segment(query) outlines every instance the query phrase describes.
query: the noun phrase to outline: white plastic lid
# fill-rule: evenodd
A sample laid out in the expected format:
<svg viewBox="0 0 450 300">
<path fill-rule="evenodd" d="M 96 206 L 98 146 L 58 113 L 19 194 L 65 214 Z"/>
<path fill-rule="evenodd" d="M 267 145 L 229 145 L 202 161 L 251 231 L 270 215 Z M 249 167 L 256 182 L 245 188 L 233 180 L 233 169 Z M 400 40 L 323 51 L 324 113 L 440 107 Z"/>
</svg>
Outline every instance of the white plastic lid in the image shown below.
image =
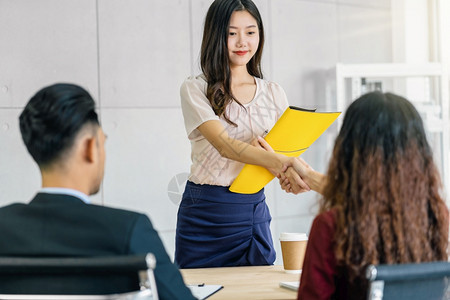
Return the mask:
<svg viewBox="0 0 450 300">
<path fill-rule="evenodd" d="M 308 240 L 306 233 L 281 233 L 280 236 L 280 241 L 301 241 Z"/>
</svg>

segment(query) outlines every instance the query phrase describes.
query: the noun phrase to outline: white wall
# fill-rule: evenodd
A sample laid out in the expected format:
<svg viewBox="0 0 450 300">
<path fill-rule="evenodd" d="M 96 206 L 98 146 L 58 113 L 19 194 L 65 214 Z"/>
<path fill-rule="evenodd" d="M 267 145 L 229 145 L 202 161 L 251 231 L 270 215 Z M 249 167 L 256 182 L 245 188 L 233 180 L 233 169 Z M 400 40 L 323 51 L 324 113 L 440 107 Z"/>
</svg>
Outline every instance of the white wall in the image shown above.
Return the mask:
<svg viewBox="0 0 450 300">
<path fill-rule="evenodd" d="M 93 198 L 96 203 L 141 211 L 148 214 L 159 231 L 169 253 L 173 255 L 179 181 L 181 188 L 190 164 L 190 145 L 185 134 L 179 100 L 179 87 L 185 77 L 199 72 L 199 56 L 203 19 L 212 0 L 0 0 L 0 205 L 16 202 L 28 202 L 40 185 L 39 172 L 26 151 L 20 138 L 17 119 L 23 106 L 35 92 L 43 86 L 62 81 L 80 84 L 89 90 L 97 101 L 104 129 L 108 136 L 106 174 L 101 192 Z M 338 63 L 372 63 L 392 61 L 390 0 L 256 0 L 266 28 L 266 42 L 263 63 L 265 78 L 279 82 L 284 88 L 292 105 L 313 106 L 321 110 L 326 109 L 326 71 Z M 272 227 L 275 244 L 280 254 L 277 236 L 283 231 L 308 231 L 315 213 L 317 196 L 313 193 L 296 196 L 286 194 L 273 182 L 265 189 L 273 218 Z M 319 171 L 324 171 L 330 151 L 327 142 L 331 131 L 320 138 L 303 156 Z"/>
</svg>

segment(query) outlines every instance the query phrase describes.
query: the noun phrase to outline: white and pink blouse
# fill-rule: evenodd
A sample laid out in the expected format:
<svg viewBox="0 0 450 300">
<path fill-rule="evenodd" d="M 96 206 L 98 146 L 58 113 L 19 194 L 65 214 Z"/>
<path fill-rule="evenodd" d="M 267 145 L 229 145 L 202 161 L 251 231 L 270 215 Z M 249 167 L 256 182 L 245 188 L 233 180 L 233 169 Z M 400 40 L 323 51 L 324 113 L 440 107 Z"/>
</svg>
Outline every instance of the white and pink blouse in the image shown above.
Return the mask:
<svg viewBox="0 0 450 300">
<path fill-rule="evenodd" d="M 210 103 L 206 96 L 207 83 L 202 75 L 189 77 L 185 80 L 180 89 L 181 104 L 186 131 L 191 144 L 191 158 L 192 162 L 189 180 L 197 184 L 205 184 L 223 186 L 229 186 L 237 176 L 244 165 L 243 163 L 225 158 L 203 137 L 197 128 L 203 123 L 210 120 L 219 120 L 223 125 L 229 136 L 235 139 L 249 143 L 258 136 L 264 136 L 273 126 L 288 106 L 287 96 L 281 86 L 276 83 L 254 77 L 256 84 L 256 92 L 253 100 L 242 107 L 234 101 L 225 108 L 229 119 L 236 123 L 237 127 L 228 124 L 222 117 L 218 117 L 214 112 Z"/>
</svg>

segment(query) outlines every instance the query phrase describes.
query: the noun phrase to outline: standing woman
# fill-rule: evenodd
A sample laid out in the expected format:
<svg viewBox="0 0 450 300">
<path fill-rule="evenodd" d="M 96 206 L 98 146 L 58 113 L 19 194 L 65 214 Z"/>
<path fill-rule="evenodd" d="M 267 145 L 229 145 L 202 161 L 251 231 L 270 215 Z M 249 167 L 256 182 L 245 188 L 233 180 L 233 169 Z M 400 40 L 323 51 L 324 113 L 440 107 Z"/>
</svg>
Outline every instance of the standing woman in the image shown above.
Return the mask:
<svg viewBox="0 0 450 300">
<path fill-rule="evenodd" d="M 182 110 L 187 134 L 191 144 L 191 172 L 179 207 L 177 224 L 175 260 L 181 268 L 211 267 L 249 265 L 268 265 L 274 263 L 275 255 L 270 229 L 271 217 L 266 203 L 263 189 L 256 194 L 239 194 L 230 192 L 229 187 L 246 162 L 265 167 L 275 174 L 279 174 L 287 157 L 263 149 L 258 142 L 258 138 L 268 132 L 288 106 L 286 96 L 283 90 L 278 84 L 263 80 L 260 65 L 264 41 L 263 25 L 258 9 L 251 0 L 216 0 L 211 5 L 206 16 L 201 51 L 201 62 L 202 74 L 195 77 L 189 77 L 180 88 Z"/>
</svg>

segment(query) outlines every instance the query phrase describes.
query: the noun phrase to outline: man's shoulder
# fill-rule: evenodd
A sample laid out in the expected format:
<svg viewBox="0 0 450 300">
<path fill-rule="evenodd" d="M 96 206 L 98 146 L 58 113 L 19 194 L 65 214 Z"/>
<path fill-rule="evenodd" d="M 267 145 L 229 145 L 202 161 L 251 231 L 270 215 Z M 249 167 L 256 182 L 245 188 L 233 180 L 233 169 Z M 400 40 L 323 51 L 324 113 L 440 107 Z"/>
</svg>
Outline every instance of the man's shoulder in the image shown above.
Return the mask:
<svg viewBox="0 0 450 300">
<path fill-rule="evenodd" d="M 8 204 L 5 205 L 0 207 L 0 212 L 3 212 L 16 209 L 19 208 L 28 206 L 27 205 L 27 203 L 23 203 L 17 202 L 16 203 L 12 203 Z"/>
<path fill-rule="evenodd" d="M 74 209 L 77 207 L 83 210 L 94 211 L 97 213 L 104 213 L 120 215 L 137 216 L 144 215 L 139 212 L 117 207 L 109 206 L 108 204 L 102 205 L 104 204 L 90 203 L 85 203 L 83 200 L 72 195 L 58 194 L 46 194 L 38 193 L 34 199 L 29 203 L 33 205 L 42 205 L 50 207 L 71 207 L 70 209 Z"/>
<path fill-rule="evenodd" d="M 28 212 L 33 213 L 44 210 L 50 213 L 58 212 L 58 214 L 84 215 L 89 218 L 89 216 L 100 219 L 123 220 L 134 220 L 140 218 L 149 218 L 143 213 L 127 209 L 92 203 L 87 204 L 80 199 L 70 195 L 52 194 L 38 194 L 28 203 L 14 203 L 1 207 L 0 208 L 0 213 L 15 212 L 13 213 Z"/>
<path fill-rule="evenodd" d="M 95 223 L 122 229 L 127 230 L 136 226 L 146 228 L 154 228 L 148 216 L 144 213 L 132 210 L 93 203 L 87 204 L 80 199 L 72 196 L 64 195 L 41 195 L 34 198 L 28 203 L 13 203 L 0 208 L 0 218 L 7 222 L 20 222 L 17 220 L 23 220 L 27 222 L 30 216 L 33 216 L 31 223 L 49 217 L 54 220 L 64 220 L 71 219 L 78 217 L 82 219 L 84 223 L 88 224 Z"/>
<path fill-rule="evenodd" d="M 88 204 L 86 208 L 99 214 L 105 214 L 113 216 L 116 216 L 124 218 L 143 218 L 141 217 L 147 218 L 147 217 L 144 213 L 132 210 L 121 208 L 106 205 L 92 204 Z"/>
</svg>

